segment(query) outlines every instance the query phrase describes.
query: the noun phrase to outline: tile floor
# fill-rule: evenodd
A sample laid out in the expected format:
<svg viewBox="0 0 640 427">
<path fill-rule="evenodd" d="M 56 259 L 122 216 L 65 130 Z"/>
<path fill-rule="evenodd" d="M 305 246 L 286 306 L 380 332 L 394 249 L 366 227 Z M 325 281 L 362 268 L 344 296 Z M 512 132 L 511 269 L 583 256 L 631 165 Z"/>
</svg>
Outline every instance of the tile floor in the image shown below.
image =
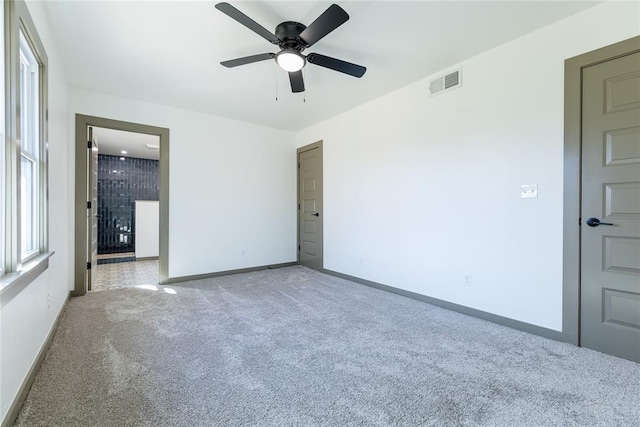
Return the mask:
<svg viewBox="0 0 640 427">
<path fill-rule="evenodd" d="M 97 266 L 97 276 L 92 291 L 99 291 L 144 285 L 157 285 L 159 280 L 158 271 L 159 267 L 158 260 L 147 260 L 143 261 L 102 264 Z"/>
</svg>

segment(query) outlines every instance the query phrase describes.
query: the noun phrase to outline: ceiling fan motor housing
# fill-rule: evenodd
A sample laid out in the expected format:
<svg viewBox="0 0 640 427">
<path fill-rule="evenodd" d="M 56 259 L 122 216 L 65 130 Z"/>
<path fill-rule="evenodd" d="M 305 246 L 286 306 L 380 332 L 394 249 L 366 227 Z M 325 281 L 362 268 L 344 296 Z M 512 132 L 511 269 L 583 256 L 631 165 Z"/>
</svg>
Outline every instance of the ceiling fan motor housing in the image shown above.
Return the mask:
<svg viewBox="0 0 640 427">
<path fill-rule="evenodd" d="M 299 37 L 300 33 L 306 29 L 306 26 L 300 23 L 292 21 L 286 21 L 281 23 L 276 27 L 275 32 L 276 37 L 280 40 L 279 45 L 282 49 L 293 49 L 301 53 L 306 47 L 306 43 Z"/>
</svg>

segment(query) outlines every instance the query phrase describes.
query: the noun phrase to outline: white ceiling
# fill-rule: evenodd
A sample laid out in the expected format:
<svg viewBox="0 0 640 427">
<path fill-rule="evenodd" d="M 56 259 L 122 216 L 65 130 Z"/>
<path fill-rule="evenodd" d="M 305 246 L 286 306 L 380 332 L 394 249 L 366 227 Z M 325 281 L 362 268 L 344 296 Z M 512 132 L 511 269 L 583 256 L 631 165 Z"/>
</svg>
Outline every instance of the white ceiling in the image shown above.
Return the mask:
<svg viewBox="0 0 640 427">
<path fill-rule="evenodd" d="M 93 139 L 97 142 L 99 154 L 150 159 L 159 160 L 159 149 L 150 149 L 147 145 L 159 147 L 159 136 L 124 131 L 97 127 L 93 127 Z"/>
<path fill-rule="evenodd" d="M 573 1 L 336 1 L 352 18 L 304 53 L 316 52 L 366 66 L 368 72 L 360 79 L 309 64 L 304 69 L 306 94 L 291 94 L 287 73 L 278 68 L 273 60 L 227 69 L 218 62 L 254 54 L 278 51 L 276 47 L 214 8 L 215 1 L 49 1 L 45 4 L 70 83 L 75 86 L 288 130 L 300 130 L 406 85 L 515 38 L 581 11 L 601 2 Z M 332 3 L 323 1 L 230 1 L 234 6 L 272 32 L 281 21 L 294 20 L 308 25 Z"/>
</svg>

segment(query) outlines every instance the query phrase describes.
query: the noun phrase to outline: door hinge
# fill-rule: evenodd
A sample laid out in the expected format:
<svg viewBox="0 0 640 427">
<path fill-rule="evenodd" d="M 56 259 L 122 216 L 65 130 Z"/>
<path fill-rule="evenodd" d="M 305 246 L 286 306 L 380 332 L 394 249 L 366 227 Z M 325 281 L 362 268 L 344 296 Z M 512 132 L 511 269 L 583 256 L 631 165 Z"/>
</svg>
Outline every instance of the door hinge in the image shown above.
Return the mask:
<svg viewBox="0 0 640 427">
<path fill-rule="evenodd" d="M 301 249 L 301 247 L 299 244 L 298 246 L 298 251 L 302 250 Z"/>
<path fill-rule="evenodd" d="M 298 204 L 298 208 L 300 211 L 301 207 L 301 204 Z"/>
<path fill-rule="evenodd" d="M 91 270 L 92 268 L 92 264 L 91 262 L 87 262 L 86 265 L 87 270 Z"/>
<path fill-rule="evenodd" d="M 92 142 L 90 141 L 87 142 L 87 147 L 88 149 L 92 149 Z"/>
<path fill-rule="evenodd" d="M 87 201 L 87 209 L 91 209 L 92 207 L 92 203 L 91 201 Z"/>
<path fill-rule="evenodd" d="M 299 162 L 298 164 L 298 169 L 302 168 L 301 167 L 301 165 Z"/>
</svg>

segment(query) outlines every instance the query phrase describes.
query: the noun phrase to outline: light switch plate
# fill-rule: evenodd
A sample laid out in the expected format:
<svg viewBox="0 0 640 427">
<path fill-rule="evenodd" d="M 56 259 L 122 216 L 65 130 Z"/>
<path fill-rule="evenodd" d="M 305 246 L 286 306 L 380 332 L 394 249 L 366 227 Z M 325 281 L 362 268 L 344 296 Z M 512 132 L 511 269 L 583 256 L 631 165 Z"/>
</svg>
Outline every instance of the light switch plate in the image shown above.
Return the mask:
<svg viewBox="0 0 640 427">
<path fill-rule="evenodd" d="M 537 199 L 538 197 L 538 188 L 537 184 L 528 184 L 526 185 L 521 185 L 521 193 L 520 197 L 523 199 Z"/>
</svg>

